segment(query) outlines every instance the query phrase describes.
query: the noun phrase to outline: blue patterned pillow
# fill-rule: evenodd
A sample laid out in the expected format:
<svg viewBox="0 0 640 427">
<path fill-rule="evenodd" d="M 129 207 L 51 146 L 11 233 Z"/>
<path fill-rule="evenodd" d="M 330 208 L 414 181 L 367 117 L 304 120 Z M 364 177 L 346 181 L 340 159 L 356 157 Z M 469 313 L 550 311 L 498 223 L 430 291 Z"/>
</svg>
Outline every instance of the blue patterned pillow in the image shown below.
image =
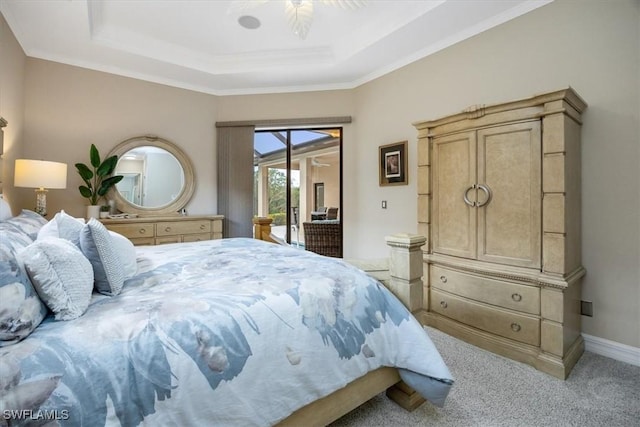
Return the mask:
<svg viewBox="0 0 640 427">
<path fill-rule="evenodd" d="M 84 224 L 84 220 L 75 218 L 60 210 L 47 224 L 42 227 L 38 233 L 37 239 L 39 240 L 50 237 L 66 239 L 72 242 L 80 249 L 80 233 Z"/>
<path fill-rule="evenodd" d="M 98 292 L 111 296 L 119 294 L 122 288 L 124 280 L 123 268 L 113 243 L 112 238 L 105 226 L 94 218 L 92 218 L 84 225 L 80 235 L 80 245 L 83 253 L 91 263 L 94 273 L 95 286 Z"/>
<path fill-rule="evenodd" d="M 20 220 L 17 225 L 12 219 L 0 222 L 0 274 L 0 347 L 16 343 L 29 335 L 41 322 L 47 313 L 47 309 L 38 296 L 22 264 L 18 261 L 16 254 L 33 242 L 33 238 L 27 233 L 20 229 Z M 28 229 L 33 228 L 27 225 Z"/>
<path fill-rule="evenodd" d="M 41 299 L 53 312 L 56 320 L 71 320 L 83 315 L 90 303 L 93 287 L 94 277 L 92 267 L 79 248 L 69 241 L 61 238 L 44 238 L 33 243 L 22 250 L 18 254 L 18 259 L 22 261 L 34 287 Z"/>
<path fill-rule="evenodd" d="M 40 215 L 32 211 L 27 210 L 23 210 L 19 215 L 4 221 L 16 227 L 16 228 L 29 235 L 32 241 L 36 241 L 38 232 L 43 226 L 47 224 L 47 220 Z"/>
</svg>

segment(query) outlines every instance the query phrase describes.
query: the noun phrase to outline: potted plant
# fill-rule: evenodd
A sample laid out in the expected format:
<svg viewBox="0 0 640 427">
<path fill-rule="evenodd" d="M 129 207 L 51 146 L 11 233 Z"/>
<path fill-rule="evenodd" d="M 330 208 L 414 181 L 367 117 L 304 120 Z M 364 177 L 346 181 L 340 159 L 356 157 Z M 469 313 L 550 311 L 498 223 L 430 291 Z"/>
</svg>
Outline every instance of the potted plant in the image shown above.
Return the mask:
<svg viewBox="0 0 640 427">
<path fill-rule="evenodd" d="M 91 143 L 90 154 L 90 167 L 82 163 L 76 163 L 75 166 L 85 185 L 78 186 L 81 195 L 89 200 L 89 204 L 87 211 L 87 218 L 98 218 L 100 209 L 98 201 L 103 198 L 112 187 L 123 179 L 122 175 L 112 175 L 116 167 L 117 159 L 116 155 L 109 157 L 101 161 L 99 152 L 95 145 Z"/>
<path fill-rule="evenodd" d="M 107 218 L 109 215 L 110 208 L 109 205 L 103 205 L 101 206 L 100 207 L 100 212 L 99 214 L 100 218 Z"/>
</svg>

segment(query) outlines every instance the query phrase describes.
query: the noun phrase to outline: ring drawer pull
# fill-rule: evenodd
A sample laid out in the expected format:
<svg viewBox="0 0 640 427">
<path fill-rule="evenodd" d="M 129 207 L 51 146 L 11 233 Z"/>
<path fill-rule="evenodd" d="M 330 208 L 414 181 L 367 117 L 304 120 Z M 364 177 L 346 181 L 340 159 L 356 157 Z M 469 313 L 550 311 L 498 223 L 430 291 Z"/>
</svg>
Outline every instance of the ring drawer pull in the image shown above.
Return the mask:
<svg viewBox="0 0 640 427">
<path fill-rule="evenodd" d="M 522 296 L 521 295 L 517 293 L 513 293 L 511 296 L 514 301 L 518 302 L 522 300 Z"/>
<path fill-rule="evenodd" d="M 140 230 L 139 228 L 139 233 L 141 234 L 145 234 L 146 232 L 147 231 L 143 228 L 141 228 Z"/>
<path fill-rule="evenodd" d="M 166 232 L 170 232 L 171 231 L 171 227 L 167 226 L 165 229 Z"/>
<path fill-rule="evenodd" d="M 448 282 L 447 281 L 447 280 L 446 276 L 442 275 L 441 277 L 440 275 L 440 280 L 444 283 Z"/>
<path fill-rule="evenodd" d="M 520 325 L 516 323 L 512 323 L 511 325 L 511 329 L 515 332 L 519 332 L 521 330 L 521 326 Z"/>
<path fill-rule="evenodd" d="M 203 224 L 201 224 L 200 227 L 201 230 L 204 230 L 205 229 L 205 225 Z"/>
<path fill-rule="evenodd" d="M 442 308 L 447 308 L 448 304 L 444 301 L 441 301 L 440 304 Z"/>
</svg>

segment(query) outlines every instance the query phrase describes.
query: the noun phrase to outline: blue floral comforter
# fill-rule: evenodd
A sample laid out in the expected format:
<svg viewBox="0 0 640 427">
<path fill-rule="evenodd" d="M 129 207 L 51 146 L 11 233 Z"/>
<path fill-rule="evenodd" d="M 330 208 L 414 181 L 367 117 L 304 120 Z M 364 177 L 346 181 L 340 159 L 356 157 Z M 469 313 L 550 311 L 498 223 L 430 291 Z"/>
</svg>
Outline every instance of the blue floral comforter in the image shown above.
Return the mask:
<svg viewBox="0 0 640 427">
<path fill-rule="evenodd" d="M 403 379 L 436 404 L 442 404 L 452 382 L 448 369 L 422 327 L 386 288 L 359 270 L 338 259 L 322 257 L 309 252 L 248 239 L 227 239 L 212 241 L 137 248 L 139 273 L 126 282 L 121 295 L 111 297 L 95 294 L 87 313 L 72 321 L 56 321 L 49 316 L 25 341 L 0 349 L 0 376 L 6 408 L 40 408 L 31 415 L 30 425 L 44 424 L 53 417 L 62 425 L 80 426 L 193 425 L 271 425 L 283 419 L 299 408 L 346 385 L 353 380 L 381 366 L 399 367 Z"/>
</svg>

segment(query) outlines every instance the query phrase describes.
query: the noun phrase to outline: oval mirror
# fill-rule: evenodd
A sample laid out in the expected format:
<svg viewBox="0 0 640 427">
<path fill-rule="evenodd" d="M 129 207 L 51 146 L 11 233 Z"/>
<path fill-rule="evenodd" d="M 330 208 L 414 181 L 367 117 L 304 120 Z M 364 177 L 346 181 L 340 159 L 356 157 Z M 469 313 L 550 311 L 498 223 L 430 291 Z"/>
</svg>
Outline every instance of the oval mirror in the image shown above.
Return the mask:
<svg viewBox="0 0 640 427">
<path fill-rule="evenodd" d="M 117 209 L 122 212 L 143 215 L 154 215 L 177 214 L 188 202 L 193 194 L 195 187 L 195 182 L 192 164 L 186 155 L 174 144 L 165 139 L 154 136 L 139 136 L 125 140 L 112 150 L 108 156 L 118 155 L 118 161 L 114 174 L 123 175 L 123 179 L 111 190 L 111 194 L 115 200 Z"/>
</svg>

